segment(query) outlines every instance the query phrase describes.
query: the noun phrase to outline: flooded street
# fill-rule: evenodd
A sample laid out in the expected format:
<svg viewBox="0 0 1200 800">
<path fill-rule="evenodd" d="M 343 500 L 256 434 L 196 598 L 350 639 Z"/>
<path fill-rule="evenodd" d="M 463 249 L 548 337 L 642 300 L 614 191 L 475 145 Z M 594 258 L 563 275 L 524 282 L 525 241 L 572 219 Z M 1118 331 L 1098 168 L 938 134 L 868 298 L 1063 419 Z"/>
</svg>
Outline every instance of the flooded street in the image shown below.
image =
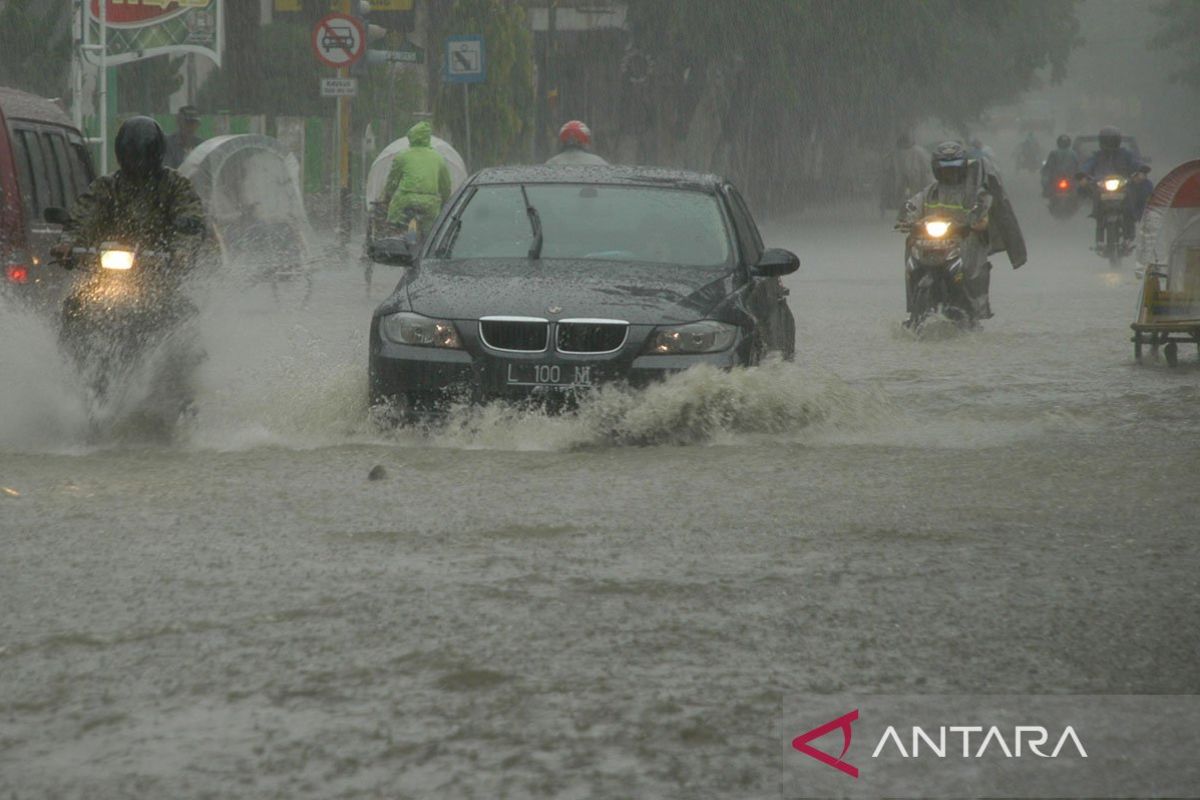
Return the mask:
<svg viewBox="0 0 1200 800">
<path fill-rule="evenodd" d="M 903 330 L 902 237 L 869 213 L 822 211 L 765 226 L 767 243 L 795 250 L 803 266 L 786 280 L 797 322 L 797 362 L 732 373 L 691 372 L 639 394 L 603 390 L 575 416 L 549 417 L 502 408 L 460 412 L 442 432 L 379 431 L 366 420 L 366 334 L 370 309 L 389 292 L 397 274 L 380 267 L 369 299 L 358 266 L 323 270 L 307 311 L 289 294 L 217 285 L 201 322 L 206 350 L 195 422 L 170 445 L 143 437 L 135 425 L 92 440 L 68 369 L 57 364 L 51 329 L 6 307 L 0 319 L 0 483 L 20 496 L 0 495 L 0 785 L 4 798 L 95 797 L 777 797 L 783 701 L 796 693 L 1200 693 L 1200 561 L 1197 557 L 1200 372 L 1194 350 L 1181 351 L 1179 368 L 1134 364 L 1129 329 L 1138 295 L 1131 264 L 1119 275 L 1088 250 L 1089 221 L 1053 222 L 1030 192 L 1013 194 L 1029 239 L 1030 262 L 1017 272 L 994 256 L 991 319 L 980 332 L 918 341 Z"/>
</svg>

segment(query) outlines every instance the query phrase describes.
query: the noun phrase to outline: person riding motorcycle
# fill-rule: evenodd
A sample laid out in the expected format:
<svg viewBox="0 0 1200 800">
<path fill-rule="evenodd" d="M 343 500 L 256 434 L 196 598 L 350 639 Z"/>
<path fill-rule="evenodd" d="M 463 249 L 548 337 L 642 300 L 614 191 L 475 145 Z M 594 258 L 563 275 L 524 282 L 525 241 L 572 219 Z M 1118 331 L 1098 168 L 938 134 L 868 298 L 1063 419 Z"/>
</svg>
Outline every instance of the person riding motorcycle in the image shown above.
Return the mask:
<svg viewBox="0 0 1200 800">
<path fill-rule="evenodd" d="M 67 240 L 54 247 L 53 254 L 61 260 L 68 259 L 73 248 L 97 248 L 106 242 L 116 242 L 139 249 L 172 254 L 168 261 L 150 265 L 139 273 L 143 279 L 176 284 L 193 266 L 206 232 L 205 215 L 202 203 L 190 180 L 164 164 L 166 138 L 159 124 L 150 117 L 137 116 L 123 122 L 116 136 L 115 150 L 119 168 L 115 173 L 97 178 L 74 203 L 66 226 Z M 69 318 L 80 300 L 74 292 L 66 301 L 64 311 Z"/>
<path fill-rule="evenodd" d="M 1104 237 L 1102 216 L 1099 212 L 1099 193 L 1095 188 L 1095 183 L 1109 176 L 1115 176 L 1131 180 L 1123 205 L 1123 223 L 1125 240 L 1129 243 L 1133 241 L 1136 223 L 1152 190 L 1152 184 L 1144 178 L 1150 168 L 1129 150 L 1121 145 L 1122 135 L 1117 127 L 1107 126 L 1099 131 L 1099 148 L 1081 167 L 1079 177 L 1081 191 L 1093 196 L 1093 216 L 1096 220 L 1096 242 L 1099 247 Z"/>
<path fill-rule="evenodd" d="M 976 319 L 986 319 L 992 316 L 988 294 L 991 268 L 988 255 L 1006 250 L 1014 269 L 1026 262 L 1025 244 L 1015 217 L 998 177 L 984 158 L 971 158 L 960 143 L 951 141 L 937 145 L 930 160 L 935 181 L 908 200 L 900 213 L 899 222 L 909 227 L 931 215 L 945 216 L 970 229 L 960 249 L 972 316 Z"/>
<path fill-rule="evenodd" d="M 387 220 L 393 225 L 403 227 L 415 218 L 422 232 L 427 232 L 451 194 L 452 188 L 451 176 L 444 157 L 431 146 L 432 128 L 428 122 L 422 121 L 412 126 L 408 132 L 409 148 L 395 156 L 387 178 L 383 197 L 388 199 Z"/>
<path fill-rule="evenodd" d="M 580 120 L 571 120 L 563 125 L 559 130 L 560 152 L 547 161 L 547 165 L 565 166 L 570 165 L 607 165 L 608 163 L 604 158 L 590 151 L 592 139 L 590 128 Z"/>
<path fill-rule="evenodd" d="M 1040 154 L 1040 147 L 1034 134 L 1031 130 L 1018 146 L 1014 154 L 1017 168 L 1033 172 L 1038 170 L 1041 161 Z"/>
<path fill-rule="evenodd" d="M 1071 147 L 1071 138 L 1064 134 L 1058 137 L 1056 143 L 1057 147 L 1047 157 L 1041 168 L 1041 177 L 1043 196 L 1047 197 L 1052 194 L 1054 181 L 1061 177 L 1073 177 L 1080 172 L 1078 156 Z"/>
</svg>

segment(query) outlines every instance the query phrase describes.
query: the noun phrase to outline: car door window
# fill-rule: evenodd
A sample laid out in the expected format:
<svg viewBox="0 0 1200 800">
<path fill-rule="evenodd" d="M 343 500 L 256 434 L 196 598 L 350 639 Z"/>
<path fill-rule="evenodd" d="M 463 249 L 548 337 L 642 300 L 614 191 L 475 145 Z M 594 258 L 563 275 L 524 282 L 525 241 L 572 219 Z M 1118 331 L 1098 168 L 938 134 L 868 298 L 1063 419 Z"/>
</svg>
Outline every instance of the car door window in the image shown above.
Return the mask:
<svg viewBox="0 0 1200 800">
<path fill-rule="evenodd" d="M 751 214 L 739 192 L 734 187 L 729 187 L 728 193 L 735 210 L 735 216 L 738 226 L 739 238 L 745 239 L 744 249 L 748 264 L 755 264 L 760 260 L 764 247 L 763 241 Z"/>
<path fill-rule="evenodd" d="M 54 146 L 56 140 L 61 140 L 61 136 L 45 131 L 41 131 L 39 137 L 45 163 L 48 183 L 50 188 L 49 205 L 61 208 L 65 208 L 69 201 L 74 196 L 67 163 L 61 156 L 60 150 Z"/>
<path fill-rule="evenodd" d="M 12 130 L 10 139 L 14 147 L 14 157 L 17 167 L 17 177 L 26 219 L 31 221 L 35 216 L 35 192 L 30 159 L 26 140 L 20 130 Z"/>
<path fill-rule="evenodd" d="M 21 137 L 24 141 L 26 151 L 29 157 L 29 162 L 33 180 L 34 192 L 34 216 L 40 220 L 43 209 L 52 204 L 50 200 L 50 187 L 45 162 L 36 132 L 29 130 L 21 130 Z"/>
</svg>

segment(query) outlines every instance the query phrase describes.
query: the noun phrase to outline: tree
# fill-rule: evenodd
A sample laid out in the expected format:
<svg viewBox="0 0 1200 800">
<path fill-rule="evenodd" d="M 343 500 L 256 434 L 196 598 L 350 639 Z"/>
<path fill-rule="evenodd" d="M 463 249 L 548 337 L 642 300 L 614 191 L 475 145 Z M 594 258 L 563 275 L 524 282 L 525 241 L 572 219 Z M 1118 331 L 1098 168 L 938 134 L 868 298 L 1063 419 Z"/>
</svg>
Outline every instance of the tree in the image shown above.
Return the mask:
<svg viewBox="0 0 1200 800">
<path fill-rule="evenodd" d="M 887 147 L 898 131 L 932 116 L 963 129 L 989 107 L 1012 99 L 1035 83 L 1039 70 L 1049 66 L 1053 80 L 1061 78 L 1078 29 L 1072 0 L 999 0 L 987 3 L 965 3 L 958 0 L 895 0 L 887 3 L 822 0 L 756 0 L 752 3 L 697 3 L 686 0 L 630 0 L 629 15 L 634 50 L 656 54 L 652 75 L 637 86 L 625 85 L 631 123 L 653 150 L 642 158 L 730 173 L 761 199 L 777 206 L 809 196 L 828 197 L 858 179 L 853 169 L 867 153 Z M 781 175 L 780 164 L 799 165 Z"/>
<path fill-rule="evenodd" d="M 505 0 L 455 0 L 450 9 L 436 21 L 437 32 L 432 41 L 441 42 L 448 35 L 483 35 L 485 39 L 487 71 L 487 83 L 471 85 L 470 94 L 472 134 L 470 148 L 474 162 L 469 168 L 524 159 L 533 118 L 533 89 L 532 38 L 523 8 Z M 458 150 L 466 155 L 466 120 L 461 86 L 445 84 L 435 94 L 435 124 L 449 130 Z"/>
<path fill-rule="evenodd" d="M 1152 46 L 1161 49 L 1172 49 L 1184 58 L 1181 64 L 1171 75 L 1172 79 L 1200 89 L 1200 4 L 1192 0 L 1170 0 L 1156 7 L 1155 14 L 1162 20 L 1160 29 L 1151 42 Z"/>
<path fill-rule="evenodd" d="M 69 0 L 8 0 L 0 9 L 0 84 L 22 89 L 42 96 L 59 97 L 66 93 L 71 50 L 71 34 L 69 22 L 70 14 Z"/>
</svg>

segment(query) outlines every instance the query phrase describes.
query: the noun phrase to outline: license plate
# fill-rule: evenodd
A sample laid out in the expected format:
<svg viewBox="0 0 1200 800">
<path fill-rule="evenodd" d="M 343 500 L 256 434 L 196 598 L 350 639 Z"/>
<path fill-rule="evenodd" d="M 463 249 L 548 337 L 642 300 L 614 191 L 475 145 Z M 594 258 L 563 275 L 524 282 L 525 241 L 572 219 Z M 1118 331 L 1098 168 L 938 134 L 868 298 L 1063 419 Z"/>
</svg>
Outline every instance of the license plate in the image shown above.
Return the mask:
<svg viewBox="0 0 1200 800">
<path fill-rule="evenodd" d="M 508 385 L 535 387 L 544 386 L 566 388 L 583 388 L 593 386 L 593 367 L 589 365 L 518 363 L 509 363 L 506 368 L 506 380 Z"/>
<path fill-rule="evenodd" d="M 1125 194 L 1124 192 L 1103 192 L 1101 195 L 1101 201 L 1123 201 Z"/>
</svg>

